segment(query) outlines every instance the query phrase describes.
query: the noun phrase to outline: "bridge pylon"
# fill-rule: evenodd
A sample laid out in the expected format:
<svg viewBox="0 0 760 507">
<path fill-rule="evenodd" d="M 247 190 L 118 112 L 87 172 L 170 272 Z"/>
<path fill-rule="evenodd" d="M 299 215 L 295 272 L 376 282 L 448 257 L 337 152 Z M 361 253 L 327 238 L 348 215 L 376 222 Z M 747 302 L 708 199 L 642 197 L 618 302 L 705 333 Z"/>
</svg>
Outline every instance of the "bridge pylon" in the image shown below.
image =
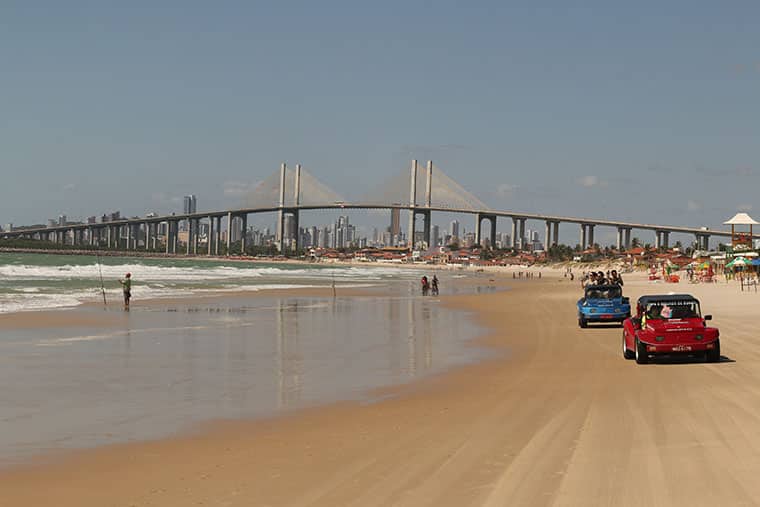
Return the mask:
<svg viewBox="0 0 760 507">
<path fill-rule="evenodd" d="M 430 208 L 432 203 L 432 176 L 433 164 L 431 160 L 427 162 L 425 203 L 425 207 L 418 207 L 416 203 L 418 168 L 418 160 L 412 160 L 411 168 L 410 183 L 409 219 L 408 234 L 407 242 L 410 250 L 414 250 L 415 244 L 416 222 L 417 216 L 423 216 L 423 241 L 426 249 L 430 247 L 431 231 L 431 212 Z"/>
<path fill-rule="evenodd" d="M 292 250 L 297 251 L 299 246 L 300 227 L 299 210 L 301 195 L 301 175 L 302 169 L 301 164 L 296 164 L 295 170 L 294 187 L 294 200 L 292 206 L 287 206 L 285 198 L 286 192 L 286 183 L 287 167 L 285 163 L 282 163 L 280 171 L 280 181 L 279 192 L 278 213 L 276 233 L 276 244 L 279 252 L 284 254 L 286 236 L 293 232 Z M 291 217 L 291 226 L 294 230 L 292 231 L 288 230 L 287 217 Z"/>
</svg>

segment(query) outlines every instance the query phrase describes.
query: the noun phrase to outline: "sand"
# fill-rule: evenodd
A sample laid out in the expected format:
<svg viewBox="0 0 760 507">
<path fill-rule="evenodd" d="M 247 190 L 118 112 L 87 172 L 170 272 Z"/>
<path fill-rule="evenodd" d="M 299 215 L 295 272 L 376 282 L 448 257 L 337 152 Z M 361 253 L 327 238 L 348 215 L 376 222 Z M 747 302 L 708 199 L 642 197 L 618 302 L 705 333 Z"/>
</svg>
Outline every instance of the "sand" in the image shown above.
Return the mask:
<svg viewBox="0 0 760 507">
<path fill-rule="evenodd" d="M 682 362 L 642 365 L 622 359 L 619 327 L 578 329 L 573 305 L 579 294 L 577 283 L 550 277 L 514 283 L 513 291 L 447 298 L 446 303 L 467 309 L 492 331 L 479 340 L 507 353 L 390 391 L 390 396 L 375 404 L 339 403 L 264 421 L 238 421 L 209 424 L 188 435 L 152 442 L 103 447 L 0 473 L 0 505 L 118 506 L 255 505 L 381 506 L 394 505 L 754 505 L 760 497 L 760 389 L 760 353 L 754 331 L 758 295 L 743 293 L 735 286 L 651 285 L 628 276 L 627 293 L 693 292 L 703 299 L 703 311 L 715 315 L 713 323 L 721 328 L 723 361 L 716 364 Z"/>
</svg>

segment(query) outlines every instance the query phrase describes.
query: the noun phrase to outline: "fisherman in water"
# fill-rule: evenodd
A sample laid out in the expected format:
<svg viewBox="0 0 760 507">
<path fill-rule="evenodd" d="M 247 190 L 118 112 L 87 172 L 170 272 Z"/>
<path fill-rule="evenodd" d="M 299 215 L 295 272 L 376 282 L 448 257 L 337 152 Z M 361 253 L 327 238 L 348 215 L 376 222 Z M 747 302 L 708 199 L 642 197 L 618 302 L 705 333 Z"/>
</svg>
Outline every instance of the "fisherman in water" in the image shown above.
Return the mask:
<svg viewBox="0 0 760 507">
<path fill-rule="evenodd" d="M 125 279 L 119 281 L 121 284 L 123 289 L 124 303 L 124 309 L 129 310 L 131 294 L 131 273 L 126 273 Z"/>
</svg>

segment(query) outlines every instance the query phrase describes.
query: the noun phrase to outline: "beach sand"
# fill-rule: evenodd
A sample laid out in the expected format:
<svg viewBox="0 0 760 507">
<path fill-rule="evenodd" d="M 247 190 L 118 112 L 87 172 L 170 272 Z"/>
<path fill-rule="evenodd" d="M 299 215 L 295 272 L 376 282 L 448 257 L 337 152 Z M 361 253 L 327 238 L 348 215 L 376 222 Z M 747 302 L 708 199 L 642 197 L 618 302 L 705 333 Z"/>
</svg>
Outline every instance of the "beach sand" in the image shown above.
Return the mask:
<svg viewBox="0 0 760 507">
<path fill-rule="evenodd" d="M 473 319 L 491 330 L 477 341 L 506 353 L 401 387 L 386 389 L 383 400 L 371 403 L 347 402 L 309 409 L 264 421 L 222 421 L 202 426 L 191 433 L 157 441 L 100 447 L 0 472 L 0 505 L 116 506 L 259 505 L 377 506 L 398 505 L 754 505 L 760 497 L 760 399 L 760 351 L 754 331 L 758 295 L 743 293 L 735 286 L 652 285 L 629 275 L 625 291 L 632 299 L 643 293 L 692 292 L 702 299 L 704 312 L 714 314 L 714 325 L 720 327 L 724 361 L 713 364 L 683 362 L 641 365 L 622 359 L 620 327 L 577 328 L 574 302 L 579 296 L 578 284 L 555 276 L 514 282 L 512 290 L 446 298 L 446 304 L 473 312 Z"/>
</svg>

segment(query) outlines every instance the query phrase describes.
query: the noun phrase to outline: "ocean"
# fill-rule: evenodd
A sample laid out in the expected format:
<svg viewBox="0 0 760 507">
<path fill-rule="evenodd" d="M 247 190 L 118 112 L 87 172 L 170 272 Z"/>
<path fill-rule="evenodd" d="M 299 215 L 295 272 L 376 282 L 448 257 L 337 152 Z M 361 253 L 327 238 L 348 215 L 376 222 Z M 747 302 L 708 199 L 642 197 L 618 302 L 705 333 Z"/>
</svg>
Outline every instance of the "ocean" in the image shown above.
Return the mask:
<svg viewBox="0 0 760 507">
<path fill-rule="evenodd" d="M 378 266 L 338 266 L 326 264 L 294 264 L 201 259 L 152 259 L 128 257 L 104 257 L 65 255 L 0 253 L 0 313 L 72 307 L 102 299 L 101 276 L 107 299 L 111 301 L 121 299 L 121 287 L 118 281 L 128 272 L 132 274 L 132 294 L 134 299 L 164 298 L 228 292 L 321 287 L 328 287 L 334 283 L 339 288 L 376 286 L 399 280 L 414 281 L 421 276 L 420 271 Z"/>
<path fill-rule="evenodd" d="M 40 326 L 5 327 L 0 332 L 0 384 L 5 385 L 0 420 L 0 468 L 39 455 L 85 447 L 164 437 L 206 421 L 243 418 L 266 418 L 293 410 L 343 400 L 372 402 L 378 399 L 377 388 L 408 382 L 486 357 L 488 352 L 470 342 L 481 330 L 465 313 L 443 305 L 438 297 L 422 297 L 417 284 L 423 270 L 387 267 L 284 264 L 185 259 L 104 258 L 100 267 L 94 257 L 0 254 L 0 312 L 67 308 L 80 321 L 56 326 L 57 312 L 40 313 Z M 484 276 L 475 284 L 462 283 L 463 274 L 440 273 L 445 293 L 494 290 Z M 121 291 L 118 279 L 132 272 L 134 299 L 156 298 L 153 303 L 135 305 L 129 313 L 121 310 Z M 298 293 L 267 293 L 267 289 L 331 286 L 335 282 L 337 297 L 313 297 Z M 111 305 L 107 308 L 82 303 L 100 300 L 100 270 Z M 344 287 L 370 287 L 365 296 L 352 296 Z M 191 294 L 217 294 L 215 298 L 191 298 Z"/>
</svg>

